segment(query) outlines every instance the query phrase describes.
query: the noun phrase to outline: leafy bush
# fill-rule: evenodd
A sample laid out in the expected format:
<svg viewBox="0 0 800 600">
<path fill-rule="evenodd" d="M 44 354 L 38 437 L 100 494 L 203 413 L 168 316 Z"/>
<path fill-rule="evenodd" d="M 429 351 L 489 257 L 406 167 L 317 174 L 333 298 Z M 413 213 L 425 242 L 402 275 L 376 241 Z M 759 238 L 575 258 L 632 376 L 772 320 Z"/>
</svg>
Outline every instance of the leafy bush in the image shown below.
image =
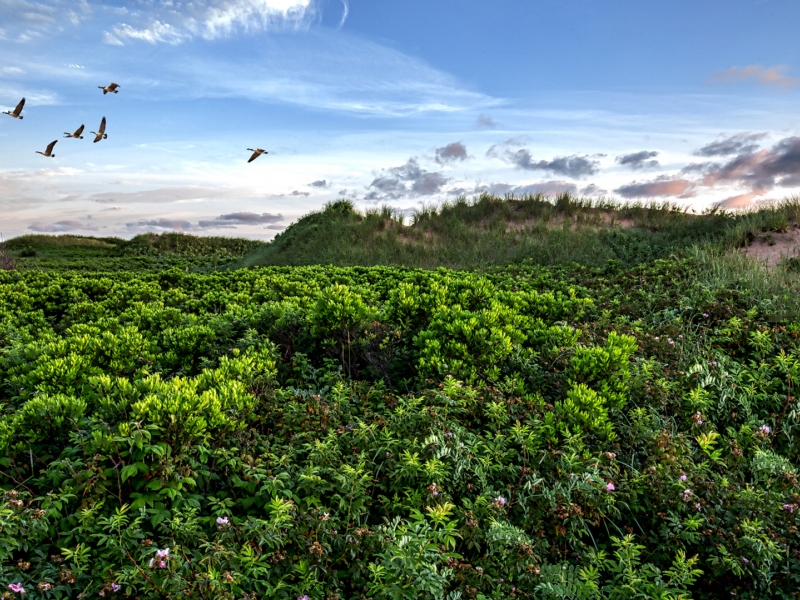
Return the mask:
<svg viewBox="0 0 800 600">
<path fill-rule="evenodd" d="M 704 263 L 700 260 L 658 261 L 625 270 L 622 266 L 545 268 L 522 264 L 481 274 L 396 268 L 275 268 L 201 274 L 177 270 L 116 274 L 21 270 L 0 272 L 0 583 L 11 597 L 24 588 L 27 598 L 115 597 L 144 598 L 474 599 L 527 598 L 793 598 L 800 587 L 800 486 L 798 480 L 800 413 L 795 390 L 800 373 L 800 323 L 778 315 L 790 302 L 725 278 L 702 280 Z"/>
</svg>

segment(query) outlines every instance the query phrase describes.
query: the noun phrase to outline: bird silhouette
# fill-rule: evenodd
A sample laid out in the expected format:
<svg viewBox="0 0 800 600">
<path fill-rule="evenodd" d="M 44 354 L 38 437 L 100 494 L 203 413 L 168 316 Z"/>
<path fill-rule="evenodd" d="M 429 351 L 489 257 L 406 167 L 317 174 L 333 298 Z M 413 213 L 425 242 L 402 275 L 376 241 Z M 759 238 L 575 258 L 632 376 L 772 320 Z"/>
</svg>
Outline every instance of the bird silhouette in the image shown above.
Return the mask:
<svg viewBox="0 0 800 600">
<path fill-rule="evenodd" d="M 55 140 L 48 145 L 45 151 L 45 152 L 36 151 L 36 153 L 42 154 L 43 156 L 48 157 L 55 157 L 55 154 L 51 153 L 54 147 L 58 140 Z"/>
<path fill-rule="evenodd" d="M 83 139 L 83 138 L 82 134 L 84 129 L 84 125 L 82 124 L 74 133 L 64 132 L 64 137 L 67 138 L 72 138 Z"/>
<path fill-rule="evenodd" d="M 20 114 L 24 106 L 25 102 L 24 96 L 13 111 L 3 111 L 3 114 L 6 114 L 18 119 L 22 120 L 24 117 Z"/>
<path fill-rule="evenodd" d="M 264 154 L 268 154 L 268 152 L 262 149 L 258 148 L 255 149 L 251 148 L 246 149 L 253 152 L 253 153 L 249 160 L 246 162 L 250 163 L 261 155 Z"/>
<path fill-rule="evenodd" d="M 107 138 L 107 134 L 105 133 L 106 123 L 106 119 L 107 118 L 103 117 L 98 131 L 96 132 L 92 131 L 91 133 L 95 134 L 96 136 L 94 140 L 94 144 L 102 140 Z"/>
<path fill-rule="evenodd" d="M 103 94 L 105 95 L 110 92 L 117 94 L 118 92 L 117 88 L 121 87 L 117 84 L 112 82 L 110 85 L 106 86 L 98 86 L 98 88 L 103 90 Z"/>
</svg>

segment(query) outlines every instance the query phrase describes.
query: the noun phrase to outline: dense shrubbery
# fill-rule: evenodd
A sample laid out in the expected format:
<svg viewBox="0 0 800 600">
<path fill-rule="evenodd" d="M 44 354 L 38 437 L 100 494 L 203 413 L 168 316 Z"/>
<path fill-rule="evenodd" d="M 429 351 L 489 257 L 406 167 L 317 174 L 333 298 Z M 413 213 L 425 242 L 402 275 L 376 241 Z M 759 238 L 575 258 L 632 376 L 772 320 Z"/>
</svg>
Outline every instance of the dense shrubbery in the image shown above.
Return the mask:
<svg viewBox="0 0 800 600">
<path fill-rule="evenodd" d="M 262 246 L 264 242 L 239 238 L 203 237 L 174 232 L 161 234 L 141 234 L 129 240 L 114 237 L 98 238 L 73 235 L 49 235 L 35 234 L 20 236 L 0 245 L 0 269 L 4 261 L 1 257 L 5 251 L 13 268 L 95 272 L 144 271 L 175 269 L 198 271 L 207 271 L 221 267 L 239 259 Z"/>
<path fill-rule="evenodd" d="M 799 328 L 777 305 L 739 290 L 703 285 L 696 279 L 697 263 L 658 262 L 631 270 L 517 267 L 479 274 L 382 268 L 280 268 L 201 275 L 174 270 L 149 274 L 0 272 L 0 583 L 21 585 L 29 598 L 111 597 L 124 598 L 503 598 L 794 598 L 800 585 L 799 405 L 794 390 L 800 373 Z"/>
</svg>

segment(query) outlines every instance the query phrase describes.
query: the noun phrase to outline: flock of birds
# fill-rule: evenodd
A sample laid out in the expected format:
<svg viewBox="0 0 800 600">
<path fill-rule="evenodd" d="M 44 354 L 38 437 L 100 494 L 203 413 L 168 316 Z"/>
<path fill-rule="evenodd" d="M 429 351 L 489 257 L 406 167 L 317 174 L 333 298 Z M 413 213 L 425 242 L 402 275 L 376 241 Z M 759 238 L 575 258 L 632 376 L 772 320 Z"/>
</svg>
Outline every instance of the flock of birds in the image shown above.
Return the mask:
<svg viewBox="0 0 800 600">
<path fill-rule="evenodd" d="M 97 132 L 91 131 L 95 135 L 94 144 L 106 138 L 109 136 L 105 133 L 106 125 L 106 117 L 103 116 Z M 21 114 L 25 104 L 24 96 L 13 111 L 3 111 L 3 113 L 20 120 L 24 118 Z M 64 138 L 83 139 L 84 124 L 82 124 L 74 133 L 64 132 Z M 103 90 L 103 95 L 110 93 L 118 93 L 119 84 L 113 82 L 107 86 L 98 86 L 98 88 Z M 58 140 L 53 140 L 46 148 L 44 152 L 37 151 L 35 152 L 47 157 L 55 157 L 53 150 Z M 247 162 L 250 163 L 262 154 L 268 154 L 268 152 L 259 148 L 249 148 L 246 150 L 254 152 Z"/>
</svg>

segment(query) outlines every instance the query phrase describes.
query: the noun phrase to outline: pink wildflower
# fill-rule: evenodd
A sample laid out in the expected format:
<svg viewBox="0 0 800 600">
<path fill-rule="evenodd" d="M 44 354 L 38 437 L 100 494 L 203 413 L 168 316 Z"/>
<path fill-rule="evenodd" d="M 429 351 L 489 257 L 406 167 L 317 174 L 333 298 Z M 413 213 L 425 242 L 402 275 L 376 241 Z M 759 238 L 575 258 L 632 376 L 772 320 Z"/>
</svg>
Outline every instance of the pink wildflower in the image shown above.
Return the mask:
<svg viewBox="0 0 800 600">
<path fill-rule="evenodd" d="M 505 498 L 501 496 L 498 496 L 495 500 L 495 502 L 501 506 L 505 506 L 507 502 Z"/>
<path fill-rule="evenodd" d="M 111 586 L 113 592 L 117 592 L 120 591 L 121 587 L 122 586 L 116 583 L 112 583 Z"/>
<path fill-rule="evenodd" d="M 229 519 L 226 517 L 217 517 L 216 522 L 219 525 L 223 526 L 227 526 L 229 523 Z"/>
<path fill-rule="evenodd" d="M 615 487 L 613 483 L 612 482 L 608 482 L 606 488 L 607 491 L 614 491 L 615 489 Z"/>
<path fill-rule="evenodd" d="M 21 594 L 25 594 L 26 593 L 21 583 L 13 583 L 8 585 L 8 588 L 13 592 Z"/>
<path fill-rule="evenodd" d="M 686 475 L 681 475 L 679 479 L 680 479 L 681 483 L 682 482 L 686 481 L 687 477 Z"/>
</svg>

